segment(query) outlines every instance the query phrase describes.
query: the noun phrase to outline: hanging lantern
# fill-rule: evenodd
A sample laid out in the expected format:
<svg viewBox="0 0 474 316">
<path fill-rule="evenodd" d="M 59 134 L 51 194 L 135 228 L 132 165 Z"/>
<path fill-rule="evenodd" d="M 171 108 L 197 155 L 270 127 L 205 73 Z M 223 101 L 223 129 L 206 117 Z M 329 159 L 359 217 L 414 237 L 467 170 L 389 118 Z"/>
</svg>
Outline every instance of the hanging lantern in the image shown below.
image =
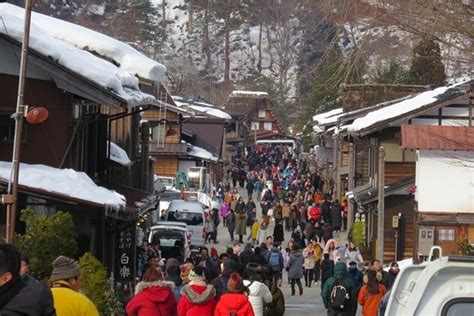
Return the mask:
<svg viewBox="0 0 474 316">
<path fill-rule="evenodd" d="M 30 124 L 38 124 L 43 122 L 47 120 L 49 113 L 47 109 L 43 107 L 35 107 L 30 110 L 29 110 L 27 114 L 26 119 Z"/>
</svg>

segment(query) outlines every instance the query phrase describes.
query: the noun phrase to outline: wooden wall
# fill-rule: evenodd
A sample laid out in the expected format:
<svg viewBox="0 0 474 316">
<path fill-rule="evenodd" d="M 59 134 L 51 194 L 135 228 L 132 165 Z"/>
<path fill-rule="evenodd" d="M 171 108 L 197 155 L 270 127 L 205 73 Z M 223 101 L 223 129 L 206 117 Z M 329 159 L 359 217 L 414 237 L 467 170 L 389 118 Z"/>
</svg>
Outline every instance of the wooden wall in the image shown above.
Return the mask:
<svg viewBox="0 0 474 316">
<path fill-rule="evenodd" d="M 30 124 L 24 120 L 25 128 L 24 141 L 21 147 L 21 162 L 43 164 L 58 168 L 68 145 L 71 133 L 72 115 L 72 95 L 57 88 L 53 82 L 31 79 L 26 79 L 25 102 L 30 106 L 41 106 L 47 108 L 49 112 L 49 116 L 47 120 L 40 124 Z M 0 96 L 0 112 L 5 120 L 0 122 L 0 124 L 5 124 L 10 120 L 8 116 L 15 112 L 17 97 L 18 77 L 4 74 L 0 74 L 0 84 L 2 92 Z M 12 142 L 0 142 L 0 160 L 5 161 L 11 161 L 13 144 Z"/>
<path fill-rule="evenodd" d="M 175 177 L 178 170 L 178 157 L 176 156 L 158 156 L 155 161 L 154 170 L 155 174 L 159 175 L 160 176 L 164 176 Z"/>
<path fill-rule="evenodd" d="M 413 162 L 385 162 L 385 184 L 389 184 L 397 182 L 407 177 L 415 175 L 416 164 Z"/>
</svg>

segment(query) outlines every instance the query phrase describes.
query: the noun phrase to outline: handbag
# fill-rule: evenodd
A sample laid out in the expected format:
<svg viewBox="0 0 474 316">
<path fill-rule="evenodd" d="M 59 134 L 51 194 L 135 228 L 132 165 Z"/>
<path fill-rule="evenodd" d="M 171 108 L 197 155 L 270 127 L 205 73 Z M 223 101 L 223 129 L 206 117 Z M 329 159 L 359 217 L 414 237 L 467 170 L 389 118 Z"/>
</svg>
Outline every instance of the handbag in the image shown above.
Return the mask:
<svg viewBox="0 0 474 316">
<path fill-rule="evenodd" d="M 267 213 L 268 216 L 271 217 L 273 216 L 273 212 L 274 214 L 273 208 L 270 208 Z"/>
</svg>

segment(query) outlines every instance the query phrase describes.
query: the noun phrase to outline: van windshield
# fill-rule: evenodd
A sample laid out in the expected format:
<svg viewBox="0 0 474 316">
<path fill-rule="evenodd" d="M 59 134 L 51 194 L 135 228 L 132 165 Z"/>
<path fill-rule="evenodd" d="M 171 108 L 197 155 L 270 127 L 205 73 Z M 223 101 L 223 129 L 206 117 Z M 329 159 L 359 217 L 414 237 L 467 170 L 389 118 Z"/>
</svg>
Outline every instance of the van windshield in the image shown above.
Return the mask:
<svg viewBox="0 0 474 316">
<path fill-rule="evenodd" d="M 202 213 L 194 212 L 185 212 L 173 211 L 175 212 L 170 212 L 168 216 L 168 221 L 174 221 L 186 223 L 187 225 L 196 226 L 202 226 L 203 224 L 203 217 Z"/>
</svg>

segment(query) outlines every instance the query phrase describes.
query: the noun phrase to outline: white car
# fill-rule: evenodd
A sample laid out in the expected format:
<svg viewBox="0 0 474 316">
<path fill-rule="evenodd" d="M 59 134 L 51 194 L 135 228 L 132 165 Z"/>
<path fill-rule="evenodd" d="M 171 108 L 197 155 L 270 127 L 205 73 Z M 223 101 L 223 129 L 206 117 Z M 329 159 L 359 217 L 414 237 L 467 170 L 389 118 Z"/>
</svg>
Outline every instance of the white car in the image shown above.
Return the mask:
<svg viewBox="0 0 474 316">
<path fill-rule="evenodd" d="M 190 247 L 191 239 L 191 233 L 189 232 L 186 224 L 181 222 L 159 222 L 158 224 L 151 227 L 148 239 L 149 244 L 159 243 L 163 258 L 167 259 L 171 258 L 175 258 L 182 262 L 191 255 Z"/>
<path fill-rule="evenodd" d="M 204 246 L 206 238 L 205 219 L 204 213 L 204 209 L 203 205 L 199 202 L 195 201 L 174 200 L 170 203 L 166 212 L 165 219 L 167 221 L 179 222 L 186 223 L 189 231 L 191 234 L 191 246 Z"/>
<path fill-rule="evenodd" d="M 400 271 L 390 292 L 384 315 L 386 316 L 439 315 L 474 315 L 474 257 L 468 256 L 452 256 L 442 257 L 441 251 L 440 247 L 434 246 L 431 252 L 428 261 L 421 264 L 413 264 L 405 266 L 403 270 Z M 433 249 L 439 250 L 439 259 L 433 260 Z"/>
</svg>

